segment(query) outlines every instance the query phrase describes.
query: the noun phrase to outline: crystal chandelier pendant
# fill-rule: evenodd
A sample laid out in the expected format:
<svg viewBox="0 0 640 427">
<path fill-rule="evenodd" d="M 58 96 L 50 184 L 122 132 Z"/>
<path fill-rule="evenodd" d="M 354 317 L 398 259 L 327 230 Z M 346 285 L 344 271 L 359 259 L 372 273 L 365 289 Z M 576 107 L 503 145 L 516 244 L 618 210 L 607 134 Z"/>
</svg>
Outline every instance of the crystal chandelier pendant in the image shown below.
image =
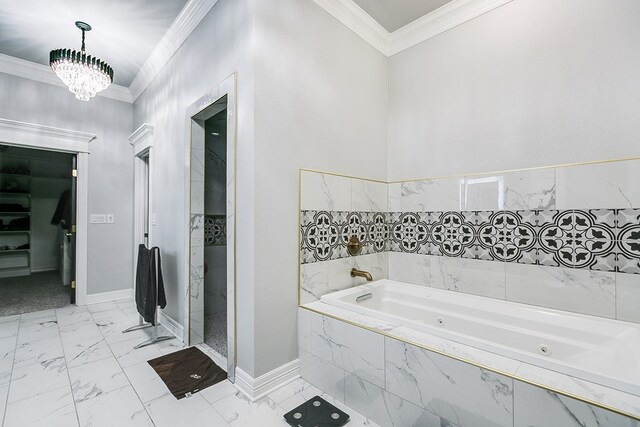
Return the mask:
<svg viewBox="0 0 640 427">
<path fill-rule="evenodd" d="M 113 81 L 113 70 L 106 62 L 85 53 L 85 32 L 91 30 L 91 26 L 78 20 L 75 24 L 82 32 L 82 44 L 81 51 L 66 49 L 59 49 L 50 51 L 50 65 L 52 69 L 56 74 L 76 97 L 78 100 L 87 101 L 101 91 L 107 88 Z"/>
</svg>

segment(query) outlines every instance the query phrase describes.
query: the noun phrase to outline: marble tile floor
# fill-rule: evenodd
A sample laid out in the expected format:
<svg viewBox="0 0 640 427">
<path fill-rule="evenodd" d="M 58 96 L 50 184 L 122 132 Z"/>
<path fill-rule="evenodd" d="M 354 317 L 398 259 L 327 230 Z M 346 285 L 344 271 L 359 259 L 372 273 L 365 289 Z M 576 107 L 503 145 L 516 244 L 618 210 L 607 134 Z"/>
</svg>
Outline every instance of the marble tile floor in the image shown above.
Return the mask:
<svg viewBox="0 0 640 427">
<path fill-rule="evenodd" d="M 78 426 L 215 426 L 227 427 L 246 426 L 287 426 L 282 415 L 313 396 L 320 395 L 351 415 L 349 426 L 377 426 L 375 424 L 301 379 L 297 379 L 256 402 L 251 402 L 226 380 L 185 399 L 176 400 L 146 361 L 178 350 L 184 346 L 176 339 L 133 351 L 134 345 L 146 339 L 147 331 L 137 331 L 124 335 L 121 331 L 137 322 L 137 313 L 132 301 L 124 300 L 82 307 L 74 306 L 0 318 L 0 425 L 4 427 L 27 426 L 65 427 Z M 208 346 L 199 346 L 205 352 L 217 359 Z"/>
</svg>

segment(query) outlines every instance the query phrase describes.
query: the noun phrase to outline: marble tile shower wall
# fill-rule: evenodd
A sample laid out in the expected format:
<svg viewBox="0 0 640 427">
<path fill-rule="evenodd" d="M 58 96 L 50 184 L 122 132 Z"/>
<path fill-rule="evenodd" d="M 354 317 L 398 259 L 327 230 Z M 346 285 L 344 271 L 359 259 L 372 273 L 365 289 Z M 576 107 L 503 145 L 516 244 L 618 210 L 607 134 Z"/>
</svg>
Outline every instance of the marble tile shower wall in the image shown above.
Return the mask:
<svg viewBox="0 0 640 427">
<path fill-rule="evenodd" d="M 381 262 L 388 261 L 388 271 L 379 264 L 376 279 L 387 277 L 396 280 L 496 298 L 640 323 L 640 160 L 621 161 L 452 178 L 385 184 L 303 171 L 301 185 L 301 303 L 310 302 L 325 293 L 355 284 L 344 278 L 344 268 L 336 268 L 340 264 L 356 265 L 359 258 L 347 256 L 345 242 L 350 234 L 358 234 L 366 241 L 363 253 L 372 254 Z M 386 211 L 387 227 L 380 221 Z M 380 199 L 387 192 L 386 203 Z M 368 261 L 359 267 L 367 269 Z"/>
<path fill-rule="evenodd" d="M 300 186 L 300 302 L 305 303 L 315 301 L 325 294 L 359 284 L 363 280 L 351 278 L 349 273 L 352 268 L 356 268 L 370 271 L 375 279 L 387 278 L 387 245 L 388 237 L 387 204 L 388 195 L 386 183 L 358 179 L 306 171 L 302 171 Z M 351 235 L 357 235 L 364 246 L 359 256 L 350 256 L 346 250 L 346 243 Z"/>
<path fill-rule="evenodd" d="M 640 323 L 640 185 L 640 159 L 614 162 L 541 169 L 500 174 L 389 184 L 390 235 L 389 274 L 392 279 L 496 298 Z"/>
</svg>

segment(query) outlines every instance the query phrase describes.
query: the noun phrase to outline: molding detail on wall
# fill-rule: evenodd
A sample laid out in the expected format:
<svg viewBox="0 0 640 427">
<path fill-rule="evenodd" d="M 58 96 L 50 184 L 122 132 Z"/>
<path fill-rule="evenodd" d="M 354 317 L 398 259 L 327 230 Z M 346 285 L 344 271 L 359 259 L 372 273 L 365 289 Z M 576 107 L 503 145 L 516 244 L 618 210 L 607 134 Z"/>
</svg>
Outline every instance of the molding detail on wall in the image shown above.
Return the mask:
<svg viewBox="0 0 640 427">
<path fill-rule="evenodd" d="M 351 0 L 313 0 L 322 8 L 386 56 L 389 57 L 475 18 L 514 0 L 454 0 L 447 4 L 391 33 L 386 30 Z"/>
<path fill-rule="evenodd" d="M 94 304 L 112 301 L 124 299 L 133 299 L 133 289 L 126 289 L 123 290 L 108 292 L 87 295 L 84 304 L 78 304 L 81 305 L 85 305 Z"/>
<path fill-rule="evenodd" d="M 89 152 L 89 143 L 98 137 L 95 134 L 31 123 L 0 118 L 0 140 L 7 141 L 24 146 L 31 147 L 43 147 L 42 138 L 48 139 L 47 147 L 51 148 L 57 148 L 65 151 L 80 152 Z"/>
<path fill-rule="evenodd" d="M 152 52 L 132 82 L 129 88 L 134 102 L 137 99 L 165 65 L 172 57 L 196 27 L 219 0 L 190 0 L 183 9 Z"/>
<path fill-rule="evenodd" d="M 148 138 L 153 135 L 154 130 L 154 126 L 148 123 L 144 123 L 130 135 L 128 139 L 130 143 L 134 148 L 134 154 L 137 155 L 153 146 L 153 140 Z"/>
<path fill-rule="evenodd" d="M 390 47 L 389 42 L 390 34 L 387 30 L 355 3 L 351 0 L 312 0 L 326 11 L 386 56 L 390 56 Z"/>
<path fill-rule="evenodd" d="M 48 66 L 24 60 L 3 54 L 0 54 L 0 72 L 60 87 L 67 88 L 63 83 Z M 130 91 L 127 87 L 112 84 L 105 90 L 96 95 L 129 103 L 133 103 Z M 69 96 L 74 96 L 70 92 Z"/>
<path fill-rule="evenodd" d="M 295 359 L 255 379 L 245 372 L 240 368 L 236 368 L 236 380 L 235 384 L 238 389 L 253 402 L 263 397 L 281 387 L 300 377 L 300 370 L 299 359 Z"/>
</svg>

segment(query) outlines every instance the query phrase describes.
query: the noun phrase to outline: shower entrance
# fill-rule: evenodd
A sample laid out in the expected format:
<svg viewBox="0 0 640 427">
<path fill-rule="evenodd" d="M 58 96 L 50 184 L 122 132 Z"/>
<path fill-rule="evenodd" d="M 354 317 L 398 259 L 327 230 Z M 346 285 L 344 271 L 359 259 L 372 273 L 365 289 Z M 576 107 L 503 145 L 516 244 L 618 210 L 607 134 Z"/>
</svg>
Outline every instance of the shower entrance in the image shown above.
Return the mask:
<svg viewBox="0 0 640 427">
<path fill-rule="evenodd" d="M 185 303 L 187 318 L 184 325 L 189 325 L 187 343 L 191 345 L 205 343 L 225 362 L 229 380 L 234 381 L 235 362 L 235 214 L 235 77 L 234 74 L 217 87 L 203 96 L 186 111 L 189 121 L 189 143 L 187 156 L 189 160 L 189 229 L 188 290 Z"/>
</svg>

